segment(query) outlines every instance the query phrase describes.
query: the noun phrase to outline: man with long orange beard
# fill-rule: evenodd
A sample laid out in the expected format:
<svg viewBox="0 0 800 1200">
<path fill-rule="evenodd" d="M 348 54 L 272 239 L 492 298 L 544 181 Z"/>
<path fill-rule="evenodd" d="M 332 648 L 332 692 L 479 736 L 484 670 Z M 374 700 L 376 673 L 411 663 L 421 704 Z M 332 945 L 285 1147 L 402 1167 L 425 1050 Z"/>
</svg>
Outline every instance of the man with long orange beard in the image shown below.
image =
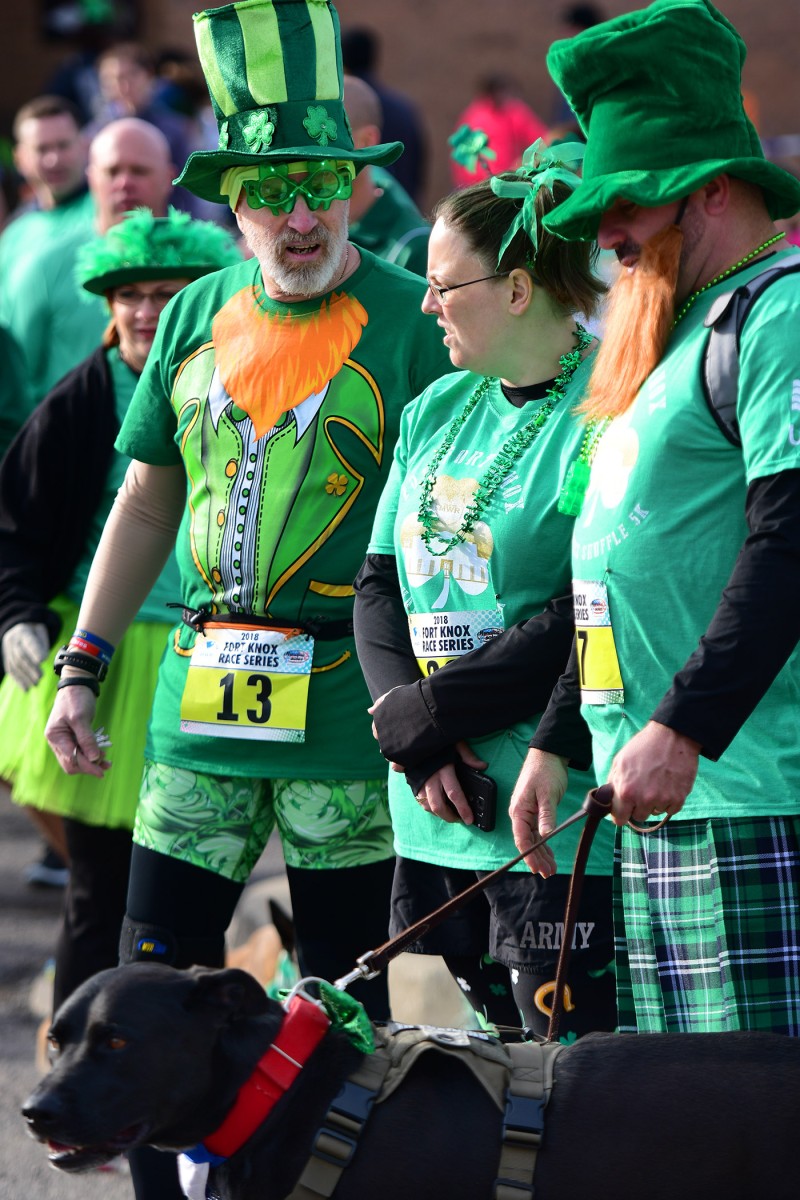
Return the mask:
<svg viewBox="0 0 800 1200">
<path fill-rule="evenodd" d="M 367 692 L 356 658 L 352 634 L 353 580 L 361 564 L 405 404 L 451 366 L 437 331 L 420 311 L 425 282 L 348 242 L 348 202 L 355 173 L 364 164 L 394 161 L 401 143 L 354 148 L 342 101 L 338 19 L 328 0 L 248 0 L 195 15 L 198 49 L 220 126 L 220 150 L 191 156 L 180 182 L 202 198 L 229 204 L 254 257 L 168 308 L 118 441 L 135 461 L 104 534 L 81 610 L 80 629 L 64 659 L 62 683 L 89 682 L 61 690 L 50 722 L 50 741 L 66 770 L 102 774 L 104 766 L 91 726 L 96 682 L 160 560 L 177 535 L 183 614 L 165 649 L 149 733 L 121 952 L 122 960 L 154 959 L 177 965 L 222 965 L 224 934 L 239 896 L 274 826 L 282 835 L 302 972 L 333 980 L 352 968 L 358 955 L 386 939 L 394 856 L 386 793 L 386 767 L 371 736 Z M 143 1153 L 131 1156 L 137 1194 L 161 1200 L 173 1193 L 155 1182 Z M 389 1017 L 385 980 L 362 984 L 362 998 L 374 1018 Z"/>
<path fill-rule="evenodd" d="M 549 66 L 588 133 L 582 186 L 546 223 L 565 238 L 591 239 L 616 252 L 622 266 L 584 408 L 591 475 L 576 522 L 573 549 L 576 643 L 573 672 L 562 681 L 538 733 L 511 803 L 519 846 L 529 845 L 532 830 L 552 828 L 568 764 L 588 757 L 586 727 L 575 719 L 578 688 L 599 778 L 613 785 L 613 819 L 619 827 L 615 871 L 618 998 L 622 1030 L 685 1031 L 749 1028 L 800 1034 L 800 648 L 800 414 L 797 346 L 800 276 L 786 273 L 760 295 L 741 330 L 735 430 L 719 419 L 704 392 L 702 375 L 710 324 L 729 294 L 786 256 L 773 221 L 800 207 L 800 184 L 766 160 L 740 101 L 740 74 L 745 48 L 734 28 L 707 0 L 658 0 L 647 9 L 612 20 L 550 50 Z M 626 823 L 658 817 L 643 837 Z"/>
</svg>

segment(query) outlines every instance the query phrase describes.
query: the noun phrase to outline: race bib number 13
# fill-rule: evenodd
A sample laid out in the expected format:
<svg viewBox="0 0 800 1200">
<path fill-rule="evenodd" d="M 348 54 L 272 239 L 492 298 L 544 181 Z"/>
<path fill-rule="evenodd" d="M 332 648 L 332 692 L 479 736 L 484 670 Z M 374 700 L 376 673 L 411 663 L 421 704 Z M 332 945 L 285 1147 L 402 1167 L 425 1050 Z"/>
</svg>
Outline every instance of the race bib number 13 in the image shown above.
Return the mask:
<svg viewBox="0 0 800 1200">
<path fill-rule="evenodd" d="M 611 622 L 606 584 L 599 581 L 574 580 L 573 587 L 575 612 L 576 644 L 582 702 L 593 705 L 620 704 L 624 702 L 623 686 Z"/>
<path fill-rule="evenodd" d="M 314 642 L 311 636 L 298 630 L 207 624 L 195 642 L 181 704 L 181 732 L 217 737 L 300 742 L 305 740 L 306 715 Z"/>
</svg>

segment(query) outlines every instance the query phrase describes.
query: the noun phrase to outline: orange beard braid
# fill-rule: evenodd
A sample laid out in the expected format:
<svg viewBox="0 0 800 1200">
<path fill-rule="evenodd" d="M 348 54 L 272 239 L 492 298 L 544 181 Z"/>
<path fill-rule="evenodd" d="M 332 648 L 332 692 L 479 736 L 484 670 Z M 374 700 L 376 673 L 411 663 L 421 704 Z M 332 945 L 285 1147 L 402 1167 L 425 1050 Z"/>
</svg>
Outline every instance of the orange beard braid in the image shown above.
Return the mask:
<svg viewBox="0 0 800 1200">
<path fill-rule="evenodd" d="M 610 290 L 601 345 L 596 355 L 587 395 L 578 410 L 591 420 L 618 416 L 629 408 L 643 383 L 661 359 L 673 324 L 675 292 L 683 239 L 681 229 L 671 224 L 643 243 L 636 269 L 630 272 L 624 269 Z"/>
<path fill-rule="evenodd" d="M 283 414 L 311 395 L 317 393 L 336 375 L 359 341 L 369 316 L 357 299 L 344 293 L 334 294 L 316 312 L 277 314 L 263 311 L 254 300 L 253 289 L 248 287 L 234 295 L 215 316 L 212 328 L 216 362 L 222 383 L 236 405 L 252 419 L 257 440 L 269 431 Z"/>
</svg>

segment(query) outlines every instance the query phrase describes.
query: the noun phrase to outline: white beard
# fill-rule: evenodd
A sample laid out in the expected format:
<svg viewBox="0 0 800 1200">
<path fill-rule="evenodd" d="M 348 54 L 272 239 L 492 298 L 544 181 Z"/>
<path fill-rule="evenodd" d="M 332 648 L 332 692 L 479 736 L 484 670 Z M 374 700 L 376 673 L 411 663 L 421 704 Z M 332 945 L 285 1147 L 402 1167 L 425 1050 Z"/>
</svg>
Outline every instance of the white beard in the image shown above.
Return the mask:
<svg viewBox="0 0 800 1200">
<path fill-rule="evenodd" d="M 330 290 L 342 268 L 342 260 L 347 248 L 349 202 L 347 202 L 342 221 L 334 231 L 320 224 L 309 235 L 301 235 L 288 231 L 276 236 L 269 233 L 255 223 L 247 223 L 242 232 L 248 246 L 260 263 L 264 277 L 274 283 L 276 291 L 290 297 L 311 297 L 323 294 Z M 309 244 L 315 242 L 323 248 L 323 254 L 317 261 L 307 264 L 286 261 L 283 252 L 289 244 Z"/>
</svg>

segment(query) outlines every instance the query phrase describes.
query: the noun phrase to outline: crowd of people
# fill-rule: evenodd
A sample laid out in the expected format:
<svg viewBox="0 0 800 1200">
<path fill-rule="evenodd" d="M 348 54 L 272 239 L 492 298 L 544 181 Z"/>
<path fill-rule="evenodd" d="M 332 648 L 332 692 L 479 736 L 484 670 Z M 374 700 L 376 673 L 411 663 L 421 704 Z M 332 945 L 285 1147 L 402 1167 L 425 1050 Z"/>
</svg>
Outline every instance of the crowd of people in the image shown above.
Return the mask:
<svg viewBox="0 0 800 1200">
<path fill-rule="evenodd" d="M 56 1001 L 114 961 L 221 966 L 232 912 L 272 832 L 278 831 L 286 863 L 301 973 L 334 981 L 380 944 L 521 852 L 526 859 L 417 943 L 417 952 L 441 956 L 483 1024 L 505 1037 L 546 1035 L 577 832 L 532 850 L 599 782 L 611 785 L 611 814 L 596 833 L 581 897 L 561 1037 L 569 1042 L 591 1030 L 697 1032 L 756 1028 L 798 1036 L 800 997 L 800 619 L 789 599 L 800 582 L 800 408 L 793 334 L 800 304 L 800 263 L 780 228 L 800 211 L 800 181 L 767 159 L 740 97 L 744 42 L 710 0 L 661 0 L 608 22 L 584 5 L 546 60 L 561 100 L 549 126 L 530 124 L 506 79 L 491 78 L 451 139 L 458 187 L 423 215 L 420 176 L 390 174 L 414 133 L 399 97 L 376 86 L 368 37 L 342 37 L 333 5 L 302 0 L 248 0 L 194 15 L 215 137 L 191 142 L 157 96 L 149 59 L 129 43 L 108 49 L 97 66 L 104 103 L 85 137 L 71 102 L 46 95 L 22 107 L 15 123 L 16 161 L 31 200 L 0 236 L 0 331 L 9 345 L 0 400 L 1 773 L 16 801 L 60 820 L 71 868 L 56 970 Z M 177 1200 L 175 1160 L 150 1149 L 129 1155 L 136 1196 Z M 391 1017 L 385 978 L 352 985 L 373 1020 Z M 516 141 L 501 145 L 477 122 L 513 111 Z M 727 354 L 722 397 L 708 382 L 716 353 Z M 475 788 L 496 811 L 476 818 Z M 598 256 L 618 267 L 609 290 Z"/>
</svg>

